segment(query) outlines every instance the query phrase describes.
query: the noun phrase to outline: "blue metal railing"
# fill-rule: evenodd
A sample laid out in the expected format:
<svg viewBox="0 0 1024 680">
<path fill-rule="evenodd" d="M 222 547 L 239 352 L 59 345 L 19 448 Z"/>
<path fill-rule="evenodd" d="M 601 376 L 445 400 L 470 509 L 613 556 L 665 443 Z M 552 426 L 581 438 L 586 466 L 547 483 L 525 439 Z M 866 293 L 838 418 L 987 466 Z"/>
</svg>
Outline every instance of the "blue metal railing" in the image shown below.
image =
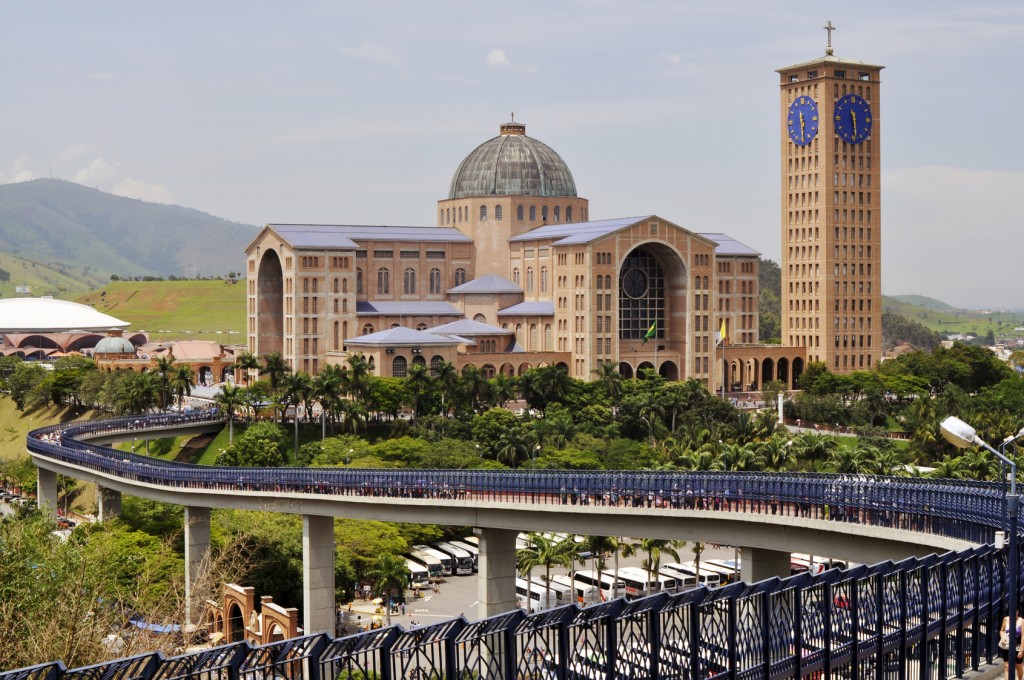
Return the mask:
<svg viewBox="0 0 1024 680">
<path fill-rule="evenodd" d="M 760 582 L 601 603 L 582 609 L 573 605 L 534 614 L 518 611 L 471 623 L 462 618 L 405 631 L 398 626 L 342 638 L 314 635 L 255 648 L 244 642 L 171 659 L 156 653 L 70 671 L 58 662 L 0 674 L 0 680 L 37 680 L 224 677 L 231 680 L 304 677 L 314 680 L 342 678 L 550 678 L 554 680 L 610 678 L 795 678 L 826 676 L 893 678 L 955 677 L 994 659 L 1007 569 L 1004 554 L 992 545 L 994 531 L 1006 528 L 1004 490 L 999 484 L 953 480 L 805 474 L 410 470 L 361 470 L 322 468 L 214 468 L 169 462 L 115 451 L 74 439 L 90 433 L 212 422 L 216 417 L 159 416 L 78 423 L 41 429 L 29 435 L 28 449 L 34 454 L 127 479 L 172 487 L 429 498 L 462 498 L 530 504 L 605 504 L 638 506 L 650 513 L 667 506 L 798 515 L 939 534 L 980 544 L 971 550 Z"/>
</svg>

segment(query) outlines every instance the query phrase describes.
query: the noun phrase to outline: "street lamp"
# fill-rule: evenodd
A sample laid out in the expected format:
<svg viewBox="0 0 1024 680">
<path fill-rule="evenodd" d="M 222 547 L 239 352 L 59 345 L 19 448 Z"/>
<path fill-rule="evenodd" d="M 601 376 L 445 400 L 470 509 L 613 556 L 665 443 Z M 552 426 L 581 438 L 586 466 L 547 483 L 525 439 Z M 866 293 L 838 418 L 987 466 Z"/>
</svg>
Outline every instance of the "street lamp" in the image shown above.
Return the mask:
<svg viewBox="0 0 1024 680">
<path fill-rule="evenodd" d="M 541 445 L 537 444 L 532 448 L 533 460 L 533 468 L 536 469 L 536 458 L 538 453 L 541 449 Z"/>
<path fill-rule="evenodd" d="M 1009 562 L 1008 632 L 1009 643 L 1008 650 L 1008 659 L 1015 659 L 1015 652 L 1018 644 L 1016 622 L 1019 591 L 1018 580 L 1020 567 L 1019 558 L 1018 520 L 1020 496 L 1016 488 L 1017 468 L 1016 463 L 1005 455 L 1005 447 L 1024 435 L 1024 428 L 1015 434 L 1008 437 L 1000 444 L 1000 452 L 993 448 L 978 436 L 975 429 L 960 419 L 950 415 L 940 425 L 941 434 L 948 442 L 961 449 L 976 445 L 980 446 L 992 453 L 1009 468 L 1010 489 L 1006 497 L 1007 505 L 1009 540 Z"/>
</svg>

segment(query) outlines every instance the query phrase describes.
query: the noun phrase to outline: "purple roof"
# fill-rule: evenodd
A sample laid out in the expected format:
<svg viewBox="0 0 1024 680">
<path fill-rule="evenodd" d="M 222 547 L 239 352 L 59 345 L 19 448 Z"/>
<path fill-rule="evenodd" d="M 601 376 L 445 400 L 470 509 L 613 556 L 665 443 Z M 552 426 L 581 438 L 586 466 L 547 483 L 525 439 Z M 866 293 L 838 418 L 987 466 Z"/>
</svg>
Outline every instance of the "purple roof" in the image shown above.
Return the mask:
<svg viewBox="0 0 1024 680">
<path fill-rule="evenodd" d="M 512 306 L 496 312 L 500 316 L 519 316 L 532 315 L 553 316 L 555 312 L 554 303 L 549 301 L 527 301 Z"/>
<path fill-rule="evenodd" d="M 462 312 L 448 302 L 434 301 L 358 301 L 356 307 L 357 315 L 364 316 L 424 315 L 447 315 L 462 316 Z"/>
</svg>

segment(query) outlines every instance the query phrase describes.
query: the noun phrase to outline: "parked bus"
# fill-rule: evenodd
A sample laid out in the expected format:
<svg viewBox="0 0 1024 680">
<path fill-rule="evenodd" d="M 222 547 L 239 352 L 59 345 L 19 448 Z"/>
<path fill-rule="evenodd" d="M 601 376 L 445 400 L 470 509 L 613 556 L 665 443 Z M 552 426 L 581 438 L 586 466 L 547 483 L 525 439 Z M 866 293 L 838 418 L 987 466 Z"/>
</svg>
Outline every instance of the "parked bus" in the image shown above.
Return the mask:
<svg viewBox="0 0 1024 680">
<path fill-rule="evenodd" d="M 441 580 L 444 575 L 444 568 L 442 562 L 435 556 L 413 547 L 409 552 L 407 559 L 411 560 L 421 565 L 428 570 L 428 577 L 432 580 Z"/>
<path fill-rule="evenodd" d="M 479 548 L 479 537 L 475 535 L 470 535 L 461 540 L 464 542 L 476 547 Z"/>
<path fill-rule="evenodd" d="M 625 585 L 621 579 L 615 582 L 612 572 L 603 572 L 599 574 L 593 570 L 580 570 L 576 572 L 576 580 L 582 584 L 591 586 L 599 589 L 601 600 L 613 599 L 625 593 Z"/>
<path fill-rule="evenodd" d="M 825 566 L 819 572 L 827 569 L 836 568 L 841 570 L 845 570 L 850 566 L 847 561 L 825 556 L 813 556 L 801 553 L 791 553 L 791 562 L 796 559 L 802 563 L 810 563 L 813 557 L 813 563 Z"/>
<path fill-rule="evenodd" d="M 449 541 L 451 545 L 464 550 L 472 557 L 473 563 L 473 571 L 477 573 L 479 564 L 479 550 L 477 546 L 467 542 L 457 540 Z"/>
<path fill-rule="evenodd" d="M 432 545 L 437 550 L 445 554 L 451 558 L 453 562 L 453 570 L 456 575 L 471 575 L 473 572 L 473 561 L 472 557 L 468 551 L 457 547 L 447 542 L 439 542 Z"/>
<path fill-rule="evenodd" d="M 701 561 L 701 569 L 711 571 L 719 574 L 721 585 L 726 585 L 734 582 L 738 580 L 736 569 L 731 561 L 710 559 Z"/>
<path fill-rule="evenodd" d="M 685 575 L 696 576 L 700 584 L 709 587 L 717 587 L 721 585 L 720 575 L 710 571 L 701 566 L 700 573 L 697 572 L 695 565 L 692 563 L 670 563 L 662 564 L 661 569 L 669 573 L 679 573 Z"/>
<path fill-rule="evenodd" d="M 601 593 L 600 588 L 586 584 L 576 579 L 572 579 L 567 575 L 557 575 L 552 577 L 552 583 L 560 584 L 571 588 L 574 594 L 576 603 L 584 606 L 601 601 Z M 565 600 L 563 596 L 563 604 Z"/>
<path fill-rule="evenodd" d="M 557 591 L 548 589 L 543 585 L 520 578 L 516 578 L 516 595 L 517 605 L 530 613 L 549 609 L 558 605 L 557 598 Z"/>
<path fill-rule="evenodd" d="M 673 571 L 662 566 L 659 569 L 659 575 L 675 579 L 677 592 L 685 592 L 694 589 L 698 587 L 698 581 L 695 575 L 684 574 L 677 571 Z"/>
<path fill-rule="evenodd" d="M 411 588 L 418 587 L 427 587 L 430 580 L 429 569 L 411 558 L 407 558 L 406 561 L 410 573 L 409 576 L 408 586 Z"/>
<path fill-rule="evenodd" d="M 412 549 L 433 556 L 441 563 L 444 577 L 451 576 L 454 572 L 454 560 L 448 555 L 427 545 L 417 545 Z"/>
<path fill-rule="evenodd" d="M 624 583 L 626 597 L 634 598 L 659 592 L 662 586 L 656 575 L 649 575 L 644 569 L 636 567 L 621 567 L 618 572 L 619 579 Z"/>
</svg>

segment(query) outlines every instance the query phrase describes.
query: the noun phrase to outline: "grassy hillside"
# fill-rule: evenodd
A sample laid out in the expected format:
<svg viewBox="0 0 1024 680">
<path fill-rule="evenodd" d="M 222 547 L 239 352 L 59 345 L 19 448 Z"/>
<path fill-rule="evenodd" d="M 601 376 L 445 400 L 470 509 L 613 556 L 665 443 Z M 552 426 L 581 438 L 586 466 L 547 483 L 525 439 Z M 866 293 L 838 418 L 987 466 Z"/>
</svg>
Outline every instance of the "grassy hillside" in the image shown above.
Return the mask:
<svg viewBox="0 0 1024 680">
<path fill-rule="evenodd" d="M 886 298 L 889 300 L 914 306 L 918 306 L 937 311 L 955 311 L 952 306 L 944 302 L 922 295 L 899 295 Z"/>
<path fill-rule="evenodd" d="M 64 299 L 69 299 L 102 285 L 110 277 L 105 277 L 86 266 L 51 260 L 43 263 L 6 253 L 0 252 L 0 269 L 8 273 L 9 277 L 6 281 L 0 280 L 0 297 L 6 298 L 16 296 L 16 286 L 29 285 L 32 296 L 51 296 Z"/>
<path fill-rule="evenodd" d="M 100 289 L 77 297 L 75 301 L 92 306 L 97 310 L 130 323 L 132 330 L 146 330 L 152 340 L 170 340 L 193 339 L 214 340 L 226 344 L 245 344 L 246 296 L 244 279 L 235 284 L 228 284 L 221 280 L 188 281 L 112 282 Z"/>
<path fill-rule="evenodd" d="M 982 335 L 992 330 L 996 337 L 1017 336 L 1021 333 L 1014 332 L 1014 328 L 1024 326 L 1024 314 L 1017 312 L 991 312 L 956 309 L 938 301 L 920 296 L 885 297 L 883 303 L 884 309 L 916 321 L 927 327 L 940 333 Z M 907 299 L 928 301 L 923 305 L 908 302 Z"/>
</svg>

